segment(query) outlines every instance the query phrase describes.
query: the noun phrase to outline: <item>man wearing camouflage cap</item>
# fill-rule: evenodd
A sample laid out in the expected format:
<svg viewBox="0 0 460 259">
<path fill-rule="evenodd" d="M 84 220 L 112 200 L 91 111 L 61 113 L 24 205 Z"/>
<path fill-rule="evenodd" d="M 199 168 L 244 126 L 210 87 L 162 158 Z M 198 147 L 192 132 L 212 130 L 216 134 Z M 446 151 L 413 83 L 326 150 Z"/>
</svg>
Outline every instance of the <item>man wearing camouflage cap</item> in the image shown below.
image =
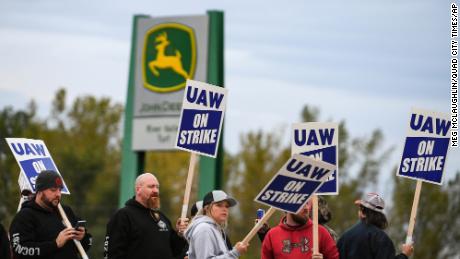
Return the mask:
<svg viewBox="0 0 460 259">
<path fill-rule="evenodd" d="M 11 245 L 13 250 L 14 258 L 20 258 L 75 259 L 79 258 L 77 249 L 72 239 L 80 240 L 85 250 L 89 249 L 91 241 L 91 237 L 82 226 L 77 229 L 65 227 L 57 207 L 61 199 L 61 190 L 63 187 L 62 179 L 57 172 L 50 170 L 40 172 L 36 180 L 36 194 L 33 199 L 23 204 L 22 209 L 17 213 L 12 222 L 10 228 Z M 69 206 L 62 206 L 70 222 L 74 225 L 78 219 Z"/>
</svg>

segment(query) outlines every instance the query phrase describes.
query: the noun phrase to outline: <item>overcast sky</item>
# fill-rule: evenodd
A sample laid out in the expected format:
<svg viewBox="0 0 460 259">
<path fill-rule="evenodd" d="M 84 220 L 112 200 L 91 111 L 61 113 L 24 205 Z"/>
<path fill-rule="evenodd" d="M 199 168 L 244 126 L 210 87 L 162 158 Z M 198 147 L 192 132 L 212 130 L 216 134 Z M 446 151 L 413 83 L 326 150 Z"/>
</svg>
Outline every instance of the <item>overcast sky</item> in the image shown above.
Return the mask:
<svg viewBox="0 0 460 259">
<path fill-rule="evenodd" d="M 300 112 L 305 103 L 320 108 L 323 120 L 346 121 L 352 137 L 369 136 L 373 129 L 381 128 L 386 138 L 386 146 L 396 146 L 390 165 L 396 165 L 400 158 L 411 106 L 448 113 L 450 105 L 450 2 L 435 0 L 339 1 L 309 1 L 305 0 L 271 1 L 212 0 L 208 1 L 126 1 L 104 0 L 100 1 L 36 0 L 0 0 L 0 109 L 9 104 L 22 109 L 31 98 L 37 101 L 42 113 L 48 113 L 52 97 L 59 87 L 66 87 L 71 98 L 82 95 L 109 96 L 115 101 L 124 102 L 126 98 L 131 32 L 133 15 L 167 16 L 195 14 L 204 14 L 208 10 L 216 9 L 225 11 L 225 85 L 229 90 L 229 101 L 226 114 L 225 145 L 232 153 L 239 149 L 239 135 L 250 130 L 285 128 L 286 144 L 289 138 L 291 123 L 300 121 Z M 446 168 L 448 176 L 460 169 L 460 150 L 450 150 Z"/>
</svg>

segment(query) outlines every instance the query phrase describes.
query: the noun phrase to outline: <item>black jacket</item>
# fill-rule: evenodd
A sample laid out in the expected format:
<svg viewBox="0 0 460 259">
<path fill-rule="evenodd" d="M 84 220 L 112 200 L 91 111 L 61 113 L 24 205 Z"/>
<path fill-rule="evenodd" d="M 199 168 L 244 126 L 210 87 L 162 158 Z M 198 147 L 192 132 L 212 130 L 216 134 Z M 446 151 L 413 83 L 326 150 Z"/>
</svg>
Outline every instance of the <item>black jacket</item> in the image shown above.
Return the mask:
<svg viewBox="0 0 460 259">
<path fill-rule="evenodd" d="M 165 215 L 158 211 L 156 212 L 160 219 L 155 219 L 153 211 L 145 207 L 133 199 L 127 201 L 124 208 L 119 209 L 111 218 L 107 226 L 106 241 L 104 247 L 104 257 L 110 259 L 168 259 L 173 258 L 181 254 L 187 244 L 186 240 L 179 236 L 173 228 L 170 221 Z"/>
<path fill-rule="evenodd" d="M 341 259 L 395 259 L 393 258 L 402 259 L 407 259 L 407 256 L 403 254 L 395 255 L 395 249 L 392 241 L 384 231 L 373 225 L 365 223 L 361 221 L 355 225 L 344 233 L 339 239 L 337 245 Z"/>
<path fill-rule="evenodd" d="M 59 233 L 65 228 L 58 210 L 50 211 L 40 207 L 35 201 L 31 201 L 24 204 L 21 210 L 17 213 L 12 222 L 10 228 L 10 236 L 14 258 L 32 258 L 63 259 L 75 259 L 79 258 L 79 253 L 73 241 L 67 241 L 63 247 L 57 248 L 56 239 Z M 78 219 L 69 206 L 62 206 L 71 224 L 74 225 Z M 91 236 L 86 232 L 85 236 L 81 243 L 85 250 L 89 249 L 91 241 Z"/>
<path fill-rule="evenodd" d="M 5 259 L 10 259 L 11 257 L 10 246 L 8 237 L 3 225 L 0 224 L 0 258 Z"/>
</svg>

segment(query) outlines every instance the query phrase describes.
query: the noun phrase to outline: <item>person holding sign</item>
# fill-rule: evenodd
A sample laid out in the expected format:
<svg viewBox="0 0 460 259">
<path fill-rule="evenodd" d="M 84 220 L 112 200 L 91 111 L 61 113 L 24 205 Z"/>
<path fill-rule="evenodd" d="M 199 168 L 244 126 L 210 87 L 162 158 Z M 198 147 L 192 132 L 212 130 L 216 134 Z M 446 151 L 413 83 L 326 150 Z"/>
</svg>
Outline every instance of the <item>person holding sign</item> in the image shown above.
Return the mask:
<svg viewBox="0 0 460 259">
<path fill-rule="evenodd" d="M 413 252 L 413 245 L 402 245 L 402 253 L 395 256 L 395 249 L 393 243 L 386 233 L 383 231 L 388 225 L 386 217 L 384 213 L 384 208 L 385 204 L 383 199 L 376 193 L 368 193 L 364 198 L 355 202 L 359 207 L 358 215 L 360 220 L 358 223 L 344 233 L 340 238 L 337 245 L 341 259 L 391 259 L 395 258 L 400 259 L 407 259 Z"/>
<path fill-rule="evenodd" d="M 61 190 L 63 187 L 63 182 L 61 177 L 56 171 L 50 170 L 46 170 L 39 173 L 35 183 L 36 194 L 33 200 L 24 203 L 22 209 L 17 213 L 12 222 L 10 228 L 11 243 L 13 251 L 14 258 L 43 258 L 52 259 L 56 258 L 75 259 L 80 258 L 74 242 L 69 242 L 73 239 L 80 241 L 86 251 L 90 248 L 91 240 L 91 235 L 86 231 L 84 227 L 74 228 L 66 228 L 63 223 L 58 208 L 61 198 Z M 69 206 L 62 206 L 70 222 L 75 224 L 78 219 Z"/>
<path fill-rule="evenodd" d="M 312 241 L 313 239 L 312 234 L 313 224 L 309 216 L 312 206 L 311 201 L 308 201 L 301 211 L 298 214 L 288 213 L 283 217 L 279 225 L 271 229 L 266 235 L 263 241 L 261 259 L 278 259 L 309 258 L 318 259 L 322 258 L 327 259 L 338 259 L 339 255 L 334 240 L 326 229 L 321 224 L 318 228 L 319 234 L 319 255 L 312 255 L 312 250 L 313 246 Z"/>
<path fill-rule="evenodd" d="M 201 215 L 203 215 L 202 206 L 203 208 L 203 201 L 201 200 L 199 201 L 198 201 L 192 205 L 190 215 L 192 219 L 201 211 Z M 224 240 L 226 241 L 226 245 L 229 250 L 231 250 L 233 247 L 231 243 L 231 241 L 227 233 L 227 232 L 224 231 Z M 188 245 L 184 253 L 184 258 L 187 259 L 188 259 Z M 181 258 L 180 256 L 179 258 Z"/>
<path fill-rule="evenodd" d="M 218 259 L 237 258 L 242 254 L 246 252 L 248 245 L 241 242 L 236 243 L 235 247 L 229 249 L 226 243 L 225 236 L 226 238 L 225 230 L 227 223 L 229 212 L 229 208 L 234 206 L 238 203 L 235 199 L 229 196 L 224 192 L 220 190 L 215 190 L 205 195 L 203 201 L 203 208 L 193 220 L 189 227 L 186 231 L 185 235 L 189 243 L 188 259 L 201 259 L 205 258 L 210 259 Z"/>
<path fill-rule="evenodd" d="M 318 223 L 327 229 L 329 233 L 336 243 L 337 239 L 338 241 L 338 236 L 336 232 L 330 227 L 326 224 L 332 219 L 332 214 L 328 206 L 328 204 L 325 198 L 321 196 L 318 196 L 318 214 L 319 218 L 318 219 Z M 264 239 L 270 228 L 268 224 L 264 223 L 263 227 L 258 230 L 257 235 L 262 243 Z M 311 210 L 309 216 L 312 217 L 311 212 Z"/>
<path fill-rule="evenodd" d="M 111 218 L 107 225 L 106 241 L 104 245 L 104 257 L 108 259 L 145 258 L 153 258 L 172 259 L 183 253 L 187 243 L 182 234 L 185 230 L 188 224 L 188 218 L 176 221 L 176 227 L 177 231 L 173 229 L 171 222 L 159 209 L 160 208 L 159 183 L 156 177 L 150 173 L 144 173 L 137 177 L 135 184 L 135 197 L 127 201 L 124 208 L 119 209 Z"/>
</svg>

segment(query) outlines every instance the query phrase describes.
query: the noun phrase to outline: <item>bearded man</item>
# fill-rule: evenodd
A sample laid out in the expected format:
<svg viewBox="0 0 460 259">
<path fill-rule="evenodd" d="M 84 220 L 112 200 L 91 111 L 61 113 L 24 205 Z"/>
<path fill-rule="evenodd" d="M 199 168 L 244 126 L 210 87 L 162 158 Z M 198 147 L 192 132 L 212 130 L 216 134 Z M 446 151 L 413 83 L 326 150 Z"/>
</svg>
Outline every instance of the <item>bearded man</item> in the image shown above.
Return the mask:
<svg viewBox="0 0 460 259">
<path fill-rule="evenodd" d="M 160 210 L 159 182 L 153 174 L 149 173 L 145 173 L 138 176 L 135 183 L 135 196 L 126 202 L 124 207 L 114 213 L 107 225 L 106 240 L 104 246 L 104 257 L 107 259 L 126 259 L 130 258 L 135 259 L 151 259 L 155 258 L 168 259 L 173 258 L 181 254 L 187 244 L 186 240 L 183 238 L 183 234 L 188 224 L 188 219 L 179 219 L 176 223 L 176 230 L 173 229 L 170 220 Z"/>
<path fill-rule="evenodd" d="M 36 180 L 36 195 L 31 200 L 24 203 L 21 209 L 16 215 L 13 220 L 10 227 L 10 232 L 11 242 L 14 258 L 76 259 L 80 257 L 74 242 L 70 241 L 73 239 L 80 241 L 84 249 L 88 250 L 91 244 L 91 237 L 86 231 L 84 227 L 72 228 L 66 228 L 57 207 L 61 200 L 61 190 L 63 187 L 62 179 L 56 171 L 48 170 L 40 172 Z M 71 224 L 75 225 L 78 219 L 69 206 L 62 206 Z"/>
<path fill-rule="evenodd" d="M 279 225 L 269 230 L 263 241 L 261 256 L 262 259 L 295 259 L 300 258 L 305 259 L 338 259 L 339 256 L 335 242 L 327 230 L 327 229 L 318 224 L 319 254 L 313 254 L 313 224 L 309 217 L 309 215 L 312 205 L 310 201 L 309 201 L 298 214 L 288 213 L 281 220 Z"/>
</svg>

